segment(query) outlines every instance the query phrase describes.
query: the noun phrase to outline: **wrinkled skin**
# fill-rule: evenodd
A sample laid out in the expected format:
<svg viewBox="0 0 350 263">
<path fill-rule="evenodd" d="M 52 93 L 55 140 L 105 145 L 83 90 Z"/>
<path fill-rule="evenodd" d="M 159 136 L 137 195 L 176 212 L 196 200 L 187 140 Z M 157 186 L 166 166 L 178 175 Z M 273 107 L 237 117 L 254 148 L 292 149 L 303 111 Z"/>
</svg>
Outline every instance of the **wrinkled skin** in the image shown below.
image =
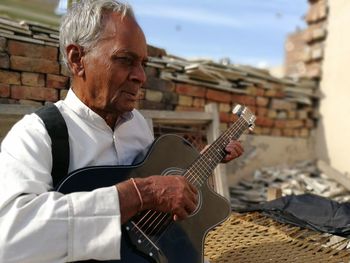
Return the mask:
<svg viewBox="0 0 350 263">
<path fill-rule="evenodd" d="M 113 130 L 120 114 L 131 111 L 135 108 L 137 102 L 139 90 L 146 80 L 146 76 L 143 67 L 147 57 L 147 47 L 145 37 L 141 29 L 135 20 L 129 17 L 122 17 L 114 12 L 104 13 L 103 20 L 103 30 L 101 38 L 91 50 L 87 50 L 77 45 L 73 44 L 66 47 L 69 65 L 73 75 L 73 91 L 88 107 L 101 116 Z M 121 215 L 121 222 L 124 223 L 139 211 L 145 209 L 150 209 L 173 214 L 174 220 L 181 220 L 186 218 L 195 210 L 198 200 L 196 188 L 189 183 L 183 176 L 159 176 L 155 175 L 144 178 L 135 178 L 135 184 L 130 180 L 117 184 Z M 232 141 L 226 148 L 227 154 L 223 162 L 227 162 L 241 155 L 244 150 L 238 141 Z M 142 208 L 140 197 L 142 198 Z"/>
</svg>

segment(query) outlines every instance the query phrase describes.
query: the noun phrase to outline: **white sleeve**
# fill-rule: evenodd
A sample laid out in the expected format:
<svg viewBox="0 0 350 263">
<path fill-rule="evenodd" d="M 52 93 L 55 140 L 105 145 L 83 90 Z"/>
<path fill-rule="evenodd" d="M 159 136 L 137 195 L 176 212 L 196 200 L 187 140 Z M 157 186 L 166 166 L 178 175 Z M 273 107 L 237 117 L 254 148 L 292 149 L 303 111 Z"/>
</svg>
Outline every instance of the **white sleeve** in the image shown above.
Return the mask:
<svg viewBox="0 0 350 263">
<path fill-rule="evenodd" d="M 59 262 L 76 261 L 90 259 L 107 260 L 120 258 L 120 246 L 121 230 L 118 194 L 114 186 L 103 188 L 90 192 L 81 192 L 64 195 L 60 193 L 52 191 L 51 166 L 52 168 L 51 141 L 42 122 L 36 115 L 32 114 L 25 117 L 13 127 L 2 143 L 0 157 L 0 262 Z"/>
</svg>

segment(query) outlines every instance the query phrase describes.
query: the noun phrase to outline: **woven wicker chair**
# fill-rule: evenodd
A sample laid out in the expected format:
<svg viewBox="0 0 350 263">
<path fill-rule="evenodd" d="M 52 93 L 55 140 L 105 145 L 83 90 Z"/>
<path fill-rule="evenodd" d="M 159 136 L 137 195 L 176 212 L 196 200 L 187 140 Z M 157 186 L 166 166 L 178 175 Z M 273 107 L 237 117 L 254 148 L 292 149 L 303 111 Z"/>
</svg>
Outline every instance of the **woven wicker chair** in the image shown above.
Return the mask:
<svg viewBox="0 0 350 263">
<path fill-rule="evenodd" d="M 205 256 L 211 263 L 232 262 L 236 263 L 279 262 L 287 263 L 288 262 L 299 263 L 318 262 L 336 263 L 343 262 L 350 262 L 350 250 L 347 248 L 348 240 L 343 238 L 334 243 L 334 236 L 296 227 L 286 224 L 281 224 L 269 218 L 258 213 L 253 213 L 239 214 L 233 213 L 228 220 L 211 231 L 206 238 L 205 245 Z"/>
</svg>

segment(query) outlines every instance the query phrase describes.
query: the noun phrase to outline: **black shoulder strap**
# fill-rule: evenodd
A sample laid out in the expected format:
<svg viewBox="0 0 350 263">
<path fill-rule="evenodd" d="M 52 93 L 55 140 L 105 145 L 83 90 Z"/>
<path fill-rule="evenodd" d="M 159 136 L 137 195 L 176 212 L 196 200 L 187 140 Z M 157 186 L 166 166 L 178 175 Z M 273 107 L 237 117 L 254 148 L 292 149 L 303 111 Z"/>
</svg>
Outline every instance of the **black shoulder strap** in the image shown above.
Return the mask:
<svg viewBox="0 0 350 263">
<path fill-rule="evenodd" d="M 56 187 L 59 182 L 68 174 L 69 162 L 69 147 L 68 132 L 66 124 L 64 119 L 57 107 L 53 104 L 48 104 L 35 112 L 43 121 L 50 137 L 52 142 L 52 157 L 53 161 L 52 172 L 53 186 Z"/>
</svg>

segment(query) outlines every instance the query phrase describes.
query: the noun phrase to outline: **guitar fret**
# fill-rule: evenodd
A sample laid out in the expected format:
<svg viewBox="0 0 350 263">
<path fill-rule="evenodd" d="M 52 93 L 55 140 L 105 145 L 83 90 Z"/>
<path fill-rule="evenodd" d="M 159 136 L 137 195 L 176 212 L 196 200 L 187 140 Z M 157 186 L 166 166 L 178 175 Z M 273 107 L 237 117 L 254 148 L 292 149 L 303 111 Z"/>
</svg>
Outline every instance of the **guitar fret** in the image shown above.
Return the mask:
<svg viewBox="0 0 350 263">
<path fill-rule="evenodd" d="M 214 142 L 191 166 L 185 173 L 185 177 L 189 179 L 191 183 L 199 182 L 199 186 L 203 185 L 203 184 L 212 174 L 217 165 L 221 162 L 226 155 L 225 148 L 230 141 L 232 139 L 236 140 L 244 131 L 248 126 L 248 124 L 241 116 L 235 123 Z"/>
</svg>

